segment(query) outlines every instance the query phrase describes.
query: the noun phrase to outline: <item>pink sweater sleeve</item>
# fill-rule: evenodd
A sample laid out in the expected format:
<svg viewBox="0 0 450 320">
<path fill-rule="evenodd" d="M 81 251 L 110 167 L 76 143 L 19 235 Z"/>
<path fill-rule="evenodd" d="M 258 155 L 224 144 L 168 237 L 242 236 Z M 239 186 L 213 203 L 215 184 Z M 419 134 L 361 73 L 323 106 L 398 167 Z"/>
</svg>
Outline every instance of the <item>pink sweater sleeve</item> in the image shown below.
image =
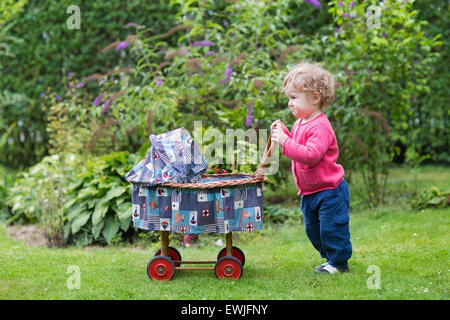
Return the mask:
<svg viewBox="0 0 450 320">
<path fill-rule="evenodd" d="M 287 128 L 284 127 L 283 130 L 291 139 L 292 137 L 292 135 Z"/>
<path fill-rule="evenodd" d="M 302 145 L 296 142 L 292 137 L 292 136 L 286 139 L 283 145 L 282 152 L 285 155 L 289 158 L 300 163 L 308 165 L 313 166 L 321 160 L 325 153 L 328 149 L 332 140 L 332 133 L 323 126 L 319 125 L 311 128 L 307 134 L 306 144 Z"/>
</svg>

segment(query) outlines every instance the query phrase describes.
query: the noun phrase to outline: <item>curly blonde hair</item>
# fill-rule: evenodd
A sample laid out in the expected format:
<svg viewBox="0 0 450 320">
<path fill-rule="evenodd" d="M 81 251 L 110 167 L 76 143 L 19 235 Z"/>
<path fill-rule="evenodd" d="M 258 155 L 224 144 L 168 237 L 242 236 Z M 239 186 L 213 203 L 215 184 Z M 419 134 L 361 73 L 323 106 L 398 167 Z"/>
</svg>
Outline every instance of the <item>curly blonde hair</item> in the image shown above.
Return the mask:
<svg viewBox="0 0 450 320">
<path fill-rule="evenodd" d="M 294 66 L 292 70 L 288 72 L 284 79 L 283 88 L 284 93 L 291 88 L 297 91 L 311 93 L 318 92 L 321 98 L 320 103 L 320 109 L 325 110 L 331 103 L 334 99 L 334 93 L 335 81 L 333 76 L 328 71 L 318 64 L 307 62 L 301 62 Z"/>
</svg>

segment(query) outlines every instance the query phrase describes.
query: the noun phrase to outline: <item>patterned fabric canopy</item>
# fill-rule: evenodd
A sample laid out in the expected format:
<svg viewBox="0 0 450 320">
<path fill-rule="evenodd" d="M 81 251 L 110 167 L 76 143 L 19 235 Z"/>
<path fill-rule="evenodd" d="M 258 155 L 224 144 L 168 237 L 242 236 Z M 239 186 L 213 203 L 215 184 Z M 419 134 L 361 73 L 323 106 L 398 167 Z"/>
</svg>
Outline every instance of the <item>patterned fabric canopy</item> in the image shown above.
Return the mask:
<svg viewBox="0 0 450 320">
<path fill-rule="evenodd" d="M 184 128 L 180 128 L 158 135 L 150 135 L 151 149 L 146 158 L 141 161 L 129 172 L 125 175 L 125 179 L 129 182 L 136 183 L 143 183 L 148 186 L 156 185 L 168 182 L 183 183 L 187 183 L 196 182 L 201 180 L 200 174 L 207 170 L 207 165 L 198 147 L 193 140 L 188 131 Z"/>
</svg>

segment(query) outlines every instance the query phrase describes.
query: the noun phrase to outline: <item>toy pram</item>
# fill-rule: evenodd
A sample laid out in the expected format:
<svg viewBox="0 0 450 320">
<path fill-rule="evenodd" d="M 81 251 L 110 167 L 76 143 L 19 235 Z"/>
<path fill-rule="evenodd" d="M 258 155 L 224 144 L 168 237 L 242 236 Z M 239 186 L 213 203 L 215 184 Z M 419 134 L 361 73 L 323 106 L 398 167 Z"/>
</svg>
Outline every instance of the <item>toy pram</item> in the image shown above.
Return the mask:
<svg viewBox="0 0 450 320">
<path fill-rule="evenodd" d="M 183 127 L 158 136 L 151 135 L 152 148 L 147 157 L 126 175 L 126 179 L 133 183 L 132 204 L 133 223 L 135 227 L 146 230 L 159 230 L 161 234 L 161 246 L 147 265 L 148 276 L 152 279 L 164 281 L 171 280 L 176 269 L 194 269 L 213 270 L 217 278 L 239 279 L 242 275 L 245 262 L 245 256 L 242 250 L 232 244 L 232 232 L 261 230 L 263 222 L 263 200 L 262 183 L 267 180 L 263 173 L 264 168 L 268 166 L 268 160 L 272 152 L 270 135 L 260 164 L 254 174 L 239 173 L 205 174 L 207 166 L 195 143 Z M 169 244 L 169 232 L 189 234 L 196 234 L 213 232 L 225 234 L 226 246 L 219 252 L 216 261 L 183 261 L 180 252 Z M 186 267 L 181 264 L 214 264 L 214 267 Z"/>
</svg>

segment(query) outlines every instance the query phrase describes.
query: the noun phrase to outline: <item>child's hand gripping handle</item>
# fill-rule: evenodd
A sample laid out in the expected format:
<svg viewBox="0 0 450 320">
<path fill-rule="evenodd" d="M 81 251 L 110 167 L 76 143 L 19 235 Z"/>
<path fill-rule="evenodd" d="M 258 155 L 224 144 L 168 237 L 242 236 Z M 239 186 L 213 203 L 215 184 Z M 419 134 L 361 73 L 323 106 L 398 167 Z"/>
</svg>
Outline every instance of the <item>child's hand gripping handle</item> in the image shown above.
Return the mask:
<svg viewBox="0 0 450 320">
<path fill-rule="evenodd" d="M 273 151 L 273 146 L 274 146 L 271 141 L 271 138 L 272 134 L 270 134 L 268 138 L 268 139 L 264 153 L 262 157 L 261 162 L 255 172 L 254 175 L 259 176 L 264 176 L 264 169 L 268 167 L 269 165 L 269 160 L 272 155 Z"/>
</svg>

